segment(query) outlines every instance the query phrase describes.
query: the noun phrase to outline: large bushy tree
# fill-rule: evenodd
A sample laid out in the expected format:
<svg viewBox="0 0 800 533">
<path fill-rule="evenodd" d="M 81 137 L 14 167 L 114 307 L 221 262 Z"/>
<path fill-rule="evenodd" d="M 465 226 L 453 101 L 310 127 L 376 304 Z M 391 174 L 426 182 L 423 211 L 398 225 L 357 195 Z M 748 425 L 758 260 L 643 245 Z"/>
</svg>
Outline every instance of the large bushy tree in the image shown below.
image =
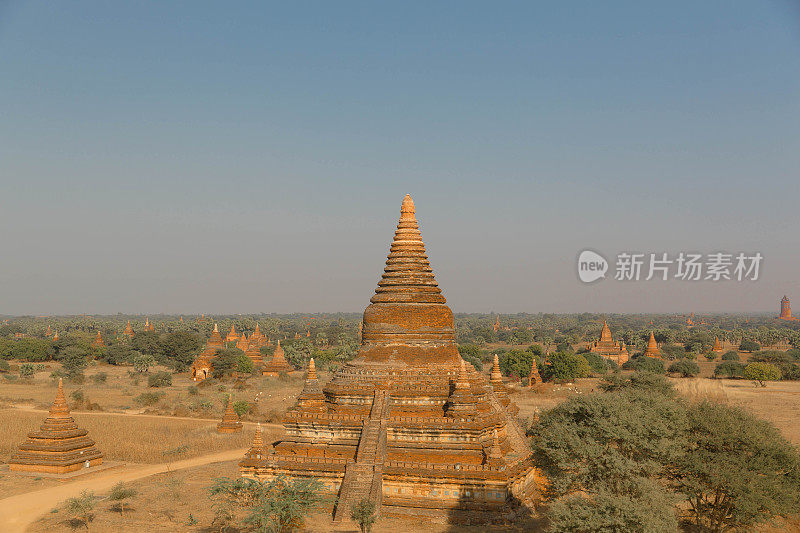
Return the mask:
<svg viewBox="0 0 800 533">
<path fill-rule="evenodd" d="M 687 497 L 695 524 L 705 531 L 718 532 L 729 530 L 750 530 L 754 525 L 768 521 L 778 515 L 796 513 L 800 507 L 800 455 L 770 423 L 759 419 L 740 409 L 708 402 L 703 402 L 688 407 L 689 437 L 687 450 L 675 463 L 671 476 L 679 491 Z"/>
</svg>

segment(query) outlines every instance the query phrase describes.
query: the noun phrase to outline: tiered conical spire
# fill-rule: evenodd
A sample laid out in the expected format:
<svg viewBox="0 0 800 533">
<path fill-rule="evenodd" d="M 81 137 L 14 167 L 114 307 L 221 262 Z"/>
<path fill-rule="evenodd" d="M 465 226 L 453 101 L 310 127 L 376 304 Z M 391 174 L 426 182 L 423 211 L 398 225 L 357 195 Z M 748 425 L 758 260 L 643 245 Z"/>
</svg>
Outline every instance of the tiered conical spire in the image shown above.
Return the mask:
<svg viewBox="0 0 800 533">
<path fill-rule="evenodd" d="M 265 364 L 262 374 L 265 375 L 277 376 L 282 372 L 290 372 L 295 369 L 287 361 L 283 350 L 280 344 L 280 340 L 279 339 L 273 352 L 271 360 Z"/>
<path fill-rule="evenodd" d="M 497 354 L 494 354 L 493 360 L 493 364 L 490 376 L 490 383 L 494 385 L 498 383 L 502 385 L 502 375 L 499 364 L 499 359 Z"/>
<path fill-rule="evenodd" d="M 134 335 L 134 331 L 130 323 L 130 319 L 129 321 L 128 319 L 126 327 L 123 333 L 125 335 L 129 336 L 129 337 Z"/>
<path fill-rule="evenodd" d="M 401 206 L 401 214 L 387 260 L 383 275 L 371 303 L 390 302 L 427 303 L 445 303 L 446 301 L 436 281 L 428 259 L 415 214 L 415 205 L 410 195 L 406 195 Z"/>
<path fill-rule="evenodd" d="M 532 356 L 532 363 L 531 368 L 528 379 L 528 385 L 533 386 L 537 384 L 542 382 L 542 380 L 539 373 L 537 364 L 535 356 Z"/>
<path fill-rule="evenodd" d="M 458 363 L 459 356 L 455 340 L 452 311 L 446 306 L 446 301 L 436 281 L 427 256 L 415 214 L 414 202 L 407 194 L 402 203 L 400 217 L 381 280 L 363 316 L 361 336 L 362 348 L 359 359 L 367 363 L 394 364 L 419 368 L 423 366 L 452 367 Z"/>
<path fill-rule="evenodd" d="M 48 418 L 55 419 L 71 418 L 70 413 L 63 389 L 63 379 L 59 378 L 57 393 L 50 409 Z"/>
<path fill-rule="evenodd" d="M 723 349 L 722 345 L 720 342 L 718 337 L 715 337 L 715 341 L 713 346 L 712 351 L 717 352 L 722 351 Z"/>
<path fill-rule="evenodd" d="M 306 378 L 306 382 L 311 381 L 317 381 L 317 376 L 314 359 L 312 356 L 309 361 Z"/>
<path fill-rule="evenodd" d="M 606 342 L 612 342 L 612 335 L 609 327 L 607 323 L 604 319 L 604 323 L 601 332 L 600 343 Z"/>
<path fill-rule="evenodd" d="M 224 344 L 221 336 L 219 332 L 218 325 L 219 324 L 215 323 L 212 333 L 209 339 L 207 344 L 210 346 L 221 346 Z"/>
<path fill-rule="evenodd" d="M 93 346 L 96 347 L 101 347 L 105 345 L 100 331 L 98 331 L 94 343 L 93 341 Z"/>
<path fill-rule="evenodd" d="M 446 416 L 456 418 L 470 418 L 476 415 L 477 400 L 471 390 L 471 386 L 468 377 L 465 361 L 461 359 L 460 367 L 455 384 L 454 388 L 448 399 L 446 410 Z"/>
<path fill-rule="evenodd" d="M 229 393 L 228 401 L 225 412 L 221 421 L 217 426 L 217 432 L 222 433 L 231 433 L 241 431 L 243 426 L 233 407 L 232 397 Z"/>
<path fill-rule="evenodd" d="M 654 357 L 659 357 L 659 351 L 657 343 L 655 339 L 653 331 L 651 331 L 650 334 L 647 347 L 644 353 L 645 356 Z"/>
<path fill-rule="evenodd" d="M 51 406 L 48 417 L 38 431 L 31 432 L 28 436 L 28 440 L 20 446 L 18 451 L 13 454 L 9 462 L 10 470 L 53 473 L 63 473 L 79 470 L 87 466 L 94 466 L 102 463 L 103 454 L 95 448 L 95 442 L 87 436 L 89 432 L 78 427 L 70 414 L 63 387 L 63 381 L 59 379 L 57 394 Z"/>
</svg>

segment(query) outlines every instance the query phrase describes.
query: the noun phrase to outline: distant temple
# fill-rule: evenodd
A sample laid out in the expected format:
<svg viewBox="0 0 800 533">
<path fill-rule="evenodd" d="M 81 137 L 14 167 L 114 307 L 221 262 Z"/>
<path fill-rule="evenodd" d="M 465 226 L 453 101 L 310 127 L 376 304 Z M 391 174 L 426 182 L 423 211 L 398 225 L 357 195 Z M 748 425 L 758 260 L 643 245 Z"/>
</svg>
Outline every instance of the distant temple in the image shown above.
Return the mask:
<svg viewBox="0 0 800 533">
<path fill-rule="evenodd" d="M 38 430 L 28 434 L 28 438 L 9 459 L 10 471 L 18 471 L 62 474 L 99 465 L 103 462 L 103 455 L 95 446 L 95 442 L 89 437 L 87 431 L 78 427 L 70 414 L 63 390 L 63 381 L 59 379 L 57 394 L 43 425 Z"/>
<path fill-rule="evenodd" d="M 714 352 L 718 352 L 723 351 L 723 347 L 719 340 L 719 338 L 715 336 L 715 339 L 714 344 L 712 350 Z"/>
<path fill-rule="evenodd" d="M 375 516 L 420 516 L 425 518 L 498 517 L 511 512 L 511 500 L 530 501 L 545 483 L 533 464 L 532 451 L 524 433 L 509 408 L 505 407 L 494 385 L 503 386 L 493 370 L 490 382 L 460 357 L 455 340 L 453 315 L 434 277 L 419 230 L 411 197 L 404 197 L 400 217 L 381 280 L 363 315 L 362 341 L 357 357 L 343 365 L 326 385 L 321 385 L 310 360 L 305 385 L 296 405 L 283 417 L 285 435 L 271 446 L 255 444 L 239 464 L 243 476 L 267 481 L 283 475 L 290 479 L 319 479 L 325 489 L 338 496 L 333 523 L 350 516 L 351 507 L 366 498 L 375 503 Z"/>
<path fill-rule="evenodd" d="M 144 331 L 147 332 L 155 332 L 155 330 L 153 325 L 149 320 L 149 316 L 147 319 L 146 317 L 146 322 L 144 327 Z"/>
<path fill-rule="evenodd" d="M 653 332 L 651 330 L 649 339 L 648 344 L 644 352 L 644 356 L 651 357 L 660 357 L 660 352 L 655 339 Z"/>
<path fill-rule="evenodd" d="M 93 347 L 97 348 L 105 346 L 105 344 L 100 331 L 98 331 L 95 339 L 93 343 Z"/>
<path fill-rule="evenodd" d="M 216 322 L 212 333 L 203 351 L 196 358 L 191 367 L 191 376 L 194 381 L 201 381 L 209 377 L 213 369 L 213 360 L 216 356 L 216 352 L 224 348 L 224 343 L 219 332 Z"/>
<path fill-rule="evenodd" d="M 286 359 L 283 349 L 280 344 L 279 339 L 274 350 L 271 360 L 265 363 L 262 363 L 262 375 L 271 376 L 277 376 L 282 372 L 290 372 L 295 369 L 290 365 Z"/>
<path fill-rule="evenodd" d="M 539 383 L 542 383 L 542 378 L 541 378 L 538 370 L 535 356 L 532 356 L 532 364 L 530 372 L 528 379 L 528 386 L 531 387 Z"/>
<path fill-rule="evenodd" d="M 59 338 L 57 330 L 56 330 L 54 334 L 53 339 L 52 339 L 54 342 L 59 340 Z"/>
<path fill-rule="evenodd" d="M 778 318 L 782 320 L 794 321 L 799 319 L 792 316 L 791 310 L 790 301 L 785 294 L 780 303 L 780 314 Z"/>
<path fill-rule="evenodd" d="M 126 327 L 123 333 L 123 335 L 130 337 L 133 337 L 135 334 L 130 322 L 128 319 Z"/>
<path fill-rule="evenodd" d="M 610 329 L 605 320 L 602 328 L 600 340 L 590 344 L 589 349 L 591 353 L 595 353 L 611 360 L 620 365 L 624 364 L 629 358 L 629 354 L 623 342 L 614 343 Z"/>
<path fill-rule="evenodd" d="M 232 325 L 230 330 L 226 337 L 225 342 L 233 342 L 238 340 L 239 336 L 235 329 L 235 325 Z"/>
<path fill-rule="evenodd" d="M 493 331 L 496 333 L 500 328 L 499 314 L 498 314 L 495 322 L 493 325 Z"/>
</svg>

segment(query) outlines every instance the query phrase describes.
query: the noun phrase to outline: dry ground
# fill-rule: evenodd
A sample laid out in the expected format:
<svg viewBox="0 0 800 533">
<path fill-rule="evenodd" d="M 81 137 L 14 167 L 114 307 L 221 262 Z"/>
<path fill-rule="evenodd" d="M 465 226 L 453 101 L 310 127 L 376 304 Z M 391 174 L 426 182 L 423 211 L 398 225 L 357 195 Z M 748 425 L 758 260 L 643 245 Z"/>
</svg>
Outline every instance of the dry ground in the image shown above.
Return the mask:
<svg viewBox="0 0 800 533">
<path fill-rule="evenodd" d="M 75 410 L 83 410 L 91 404 L 92 409 L 113 412 L 149 412 L 159 414 L 203 418 L 214 418 L 221 417 L 228 394 L 232 394 L 234 401 L 247 401 L 253 409 L 243 420 L 274 422 L 278 420 L 282 414 L 295 403 L 296 397 L 302 388 L 305 375 L 301 372 L 295 372 L 283 379 L 275 377 L 253 377 L 247 380 L 245 389 L 237 389 L 229 382 L 223 383 L 213 380 L 197 384 L 191 381 L 187 373 L 173 375 L 172 387 L 150 388 L 147 384 L 147 374 L 131 374 L 131 367 L 95 363 L 85 371 L 86 379 L 80 384 L 65 381 L 65 390 L 70 407 Z M 0 377 L 0 408 L 4 405 L 24 406 L 48 409 L 55 395 L 57 382 L 49 376 L 51 372 L 61 367 L 55 363 L 46 363 L 32 379 L 11 381 Z M 136 399 L 147 393 L 164 394 L 154 405 L 144 405 Z M 78 404 L 72 394 L 80 390 L 85 400 Z M 92 377 L 100 374 L 106 374 L 106 382 L 97 383 Z M 319 372 L 321 379 L 327 380 L 329 373 Z M 157 367 L 151 369 L 151 373 L 165 369 Z"/>
</svg>

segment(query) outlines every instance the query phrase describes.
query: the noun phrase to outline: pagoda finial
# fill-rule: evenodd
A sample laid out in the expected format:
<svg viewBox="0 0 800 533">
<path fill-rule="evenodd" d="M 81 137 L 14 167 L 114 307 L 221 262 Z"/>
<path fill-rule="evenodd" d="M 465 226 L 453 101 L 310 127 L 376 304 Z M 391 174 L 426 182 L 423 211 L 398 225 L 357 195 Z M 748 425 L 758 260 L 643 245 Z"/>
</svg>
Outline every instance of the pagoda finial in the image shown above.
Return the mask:
<svg viewBox="0 0 800 533">
<path fill-rule="evenodd" d="M 256 450 L 262 450 L 263 446 L 262 428 L 259 421 L 257 425 L 256 431 L 255 433 L 252 447 Z"/>
<path fill-rule="evenodd" d="M 63 379 L 59 378 L 58 388 L 56 396 L 50 410 L 50 418 L 65 418 L 69 417 L 70 413 L 66 400 L 63 387 Z"/>
<path fill-rule="evenodd" d="M 410 194 L 406 194 L 402 202 L 401 207 L 401 220 L 415 220 L 415 206 L 412 198 Z"/>
<path fill-rule="evenodd" d="M 466 389 L 470 388 L 470 385 L 467 376 L 466 364 L 464 359 L 460 357 L 460 367 L 457 379 L 455 389 Z"/>
<path fill-rule="evenodd" d="M 490 382 L 494 383 L 497 382 L 502 382 L 502 375 L 499 364 L 499 359 L 497 354 L 494 354 L 492 370 L 490 376 Z"/>
<path fill-rule="evenodd" d="M 215 332 L 218 332 L 218 324 L 216 323 L 215 322 L 214 327 L 213 331 Z"/>
<path fill-rule="evenodd" d="M 317 377 L 314 359 L 313 357 L 309 359 L 309 360 L 306 379 L 308 381 L 313 380 L 317 380 Z"/>
</svg>

